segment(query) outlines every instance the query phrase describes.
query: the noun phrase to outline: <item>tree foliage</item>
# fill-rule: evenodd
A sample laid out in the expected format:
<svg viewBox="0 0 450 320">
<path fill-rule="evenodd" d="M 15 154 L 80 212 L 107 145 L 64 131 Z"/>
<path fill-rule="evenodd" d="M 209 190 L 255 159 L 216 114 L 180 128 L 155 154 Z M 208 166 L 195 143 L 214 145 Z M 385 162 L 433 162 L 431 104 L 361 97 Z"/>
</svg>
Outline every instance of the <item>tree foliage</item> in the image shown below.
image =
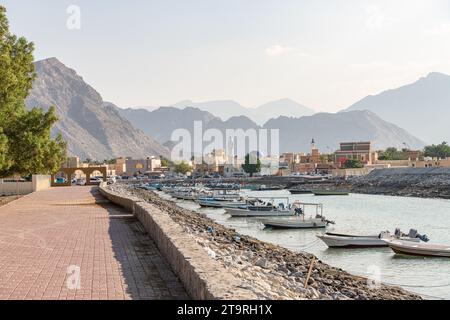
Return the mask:
<svg viewBox="0 0 450 320">
<path fill-rule="evenodd" d="M 379 159 L 380 160 L 408 160 L 409 156 L 408 155 L 408 149 L 397 150 L 396 148 L 392 147 L 390 148 L 388 148 L 380 154 Z"/>
<path fill-rule="evenodd" d="M 344 168 L 348 169 L 357 168 L 363 168 L 363 165 L 360 160 L 356 160 L 348 159 L 344 162 Z"/>
<path fill-rule="evenodd" d="M 19 38 L 9 32 L 9 26 L 4 6 L 0 6 L 0 177 L 10 176 L 14 174 L 27 175 L 35 173 L 48 173 L 55 172 L 65 158 L 66 152 L 66 144 L 59 135 L 56 139 L 51 139 L 50 134 L 51 127 L 57 120 L 55 109 L 51 108 L 46 112 L 39 108 L 34 108 L 28 112 L 25 105 L 25 100 L 29 93 L 36 75 L 34 71 L 33 56 L 34 45 L 23 37 Z"/>
<path fill-rule="evenodd" d="M 245 162 L 242 166 L 242 169 L 252 177 L 254 173 L 259 173 L 261 170 L 261 162 L 258 156 L 253 153 L 248 153 L 245 158 Z"/>
<path fill-rule="evenodd" d="M 192 170 L 191 166 L 187 163 L 183 161 L 181 163 L 175 164 L 174 169 L 176 173 L 185 174 L 191 171 Z"/>
<path fill-rule="evenodd" d="M 427 157 L 433 157 L 443 159 L 450 157 L 450 147 L 447 142 L 442 142 L 442 143 L 438 145 L 434 145 L 426 146 L 424 150 L 424 155 Z"/>
</svg>

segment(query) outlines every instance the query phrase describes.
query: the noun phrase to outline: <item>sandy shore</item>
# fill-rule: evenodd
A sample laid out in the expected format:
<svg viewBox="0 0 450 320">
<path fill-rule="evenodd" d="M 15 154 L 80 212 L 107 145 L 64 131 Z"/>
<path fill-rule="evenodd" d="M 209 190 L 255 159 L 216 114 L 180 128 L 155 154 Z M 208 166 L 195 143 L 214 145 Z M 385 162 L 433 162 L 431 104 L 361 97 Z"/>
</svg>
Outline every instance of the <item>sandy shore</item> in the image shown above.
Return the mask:
<svg viewBox="0 0 450 320">
<path fill-rule="evenodd" d="M 232 274 L 241 281 L 240 287 L 253 291 L 261 299 L 338 299 L 342 300 L 353 299 L 422 299 L 417 295 L 406 291 L 400 288 L 383 285 L 370 285 L 366 278 L 355 276 L 337 268 L 332 267 L 322 262 L 310 254 L 293 252 L 285 248 L 261 241 L 254 238 L 237 234 L 235 230 L 227 228 L 196 212 L 182 208 L 171 201 L 161 199 L 158 195 L 152 192 L 139 189 L 135 189 L 131 186 L 117 184 L 109 187 L 115 192 L 140 198 L 150 203 L 166 213 L 186 231 L 205 251 L 205 259 L 213 259 L 219 262 Z M 305 282 L 313 259 L 317 260 L 313 265 L 307 287 L 305 289 Z"/>
</svg>

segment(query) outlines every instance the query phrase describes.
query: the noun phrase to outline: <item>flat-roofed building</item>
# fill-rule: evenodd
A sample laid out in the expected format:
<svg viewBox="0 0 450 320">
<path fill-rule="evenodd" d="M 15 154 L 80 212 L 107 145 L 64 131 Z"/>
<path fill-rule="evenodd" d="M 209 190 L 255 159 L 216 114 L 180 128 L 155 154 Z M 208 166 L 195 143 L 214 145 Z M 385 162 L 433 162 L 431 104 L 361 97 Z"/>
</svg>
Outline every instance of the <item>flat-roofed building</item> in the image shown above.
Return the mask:
<svg viewBox="0 0 450 320">
<path fill-rule="evenodd" d="M 372 150 L 371 142 L 344 142 L 340 144 L 340 150 L 335 152 L 335 162 L 343 164 L 347 160 L 358 160 L 365 164 L 371 164 L 378 160 L 377 153 Z"/>
</svg>

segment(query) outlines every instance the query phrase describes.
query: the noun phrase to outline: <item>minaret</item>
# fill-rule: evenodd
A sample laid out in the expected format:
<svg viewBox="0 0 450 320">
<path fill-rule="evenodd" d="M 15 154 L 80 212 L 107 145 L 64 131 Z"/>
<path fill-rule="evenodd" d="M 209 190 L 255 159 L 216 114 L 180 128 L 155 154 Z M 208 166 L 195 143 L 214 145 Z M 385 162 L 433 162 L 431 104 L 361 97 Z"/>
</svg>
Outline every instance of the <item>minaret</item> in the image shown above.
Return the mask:
<svg viewBox="0 0 450 320">
<path fill-rule="evenodd" d="M 311 145 L 311 150 L 312 150 L 316 149 L 315 142 L 314 138 L 312 138 Z"/>
</svg>

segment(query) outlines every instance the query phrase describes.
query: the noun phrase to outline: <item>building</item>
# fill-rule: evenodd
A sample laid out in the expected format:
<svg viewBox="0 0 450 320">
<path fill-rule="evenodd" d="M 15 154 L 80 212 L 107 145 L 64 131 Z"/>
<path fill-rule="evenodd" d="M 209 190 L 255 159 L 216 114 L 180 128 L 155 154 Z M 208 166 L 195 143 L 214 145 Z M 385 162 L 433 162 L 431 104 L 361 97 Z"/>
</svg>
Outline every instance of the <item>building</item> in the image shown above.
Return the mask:
<svg viewBox="0 0 450 320">
<path fill-rule="evenodd" d="M 75 156 L 71 156 L 73 157 L 67 157 L 66 161 L 62 165 L 63 168 L 79 168 L 81 163 L 80 160 L 80 158 Z"/>
<path fill-rule="evenodd" d="M 126 159 L 125 161 L 126 173 L 128 176 L 143 175 L 149 172 L 151 172 L 160 171 L 161 167 L 161 160 L 160 158 L 152 157 L 148 157 L 145 159 L 138 160 L 130 159 Z"/>
<path fill-rule="evenodd" d="M 340 144 L 340 150 L 335 152 L 335 163 L 342 164 L 347 160 L 358 160 L 362 163 L 366 165 L 370 165 L 374 163 L 378 160 L 378 154 L 372 150 L 371 142 L 344 142 Z"/>
<path fill-rule="evenodd" d="M 408 166 L 415 168 L 434 168 L 432 167 L 444 168 L 442 167 L 449 168 L 450 166 L 450 158 L 443 159 L 431 158 L 423 158 L 425 159 L 414 161 L 410 161 L 410 165 Z"/>
<path fill-rule="evenodd" d="M 116 158 L 116 162 L 114 165 L 115 174 L 119 176 L 121 176 L 125 174 L 126 172 L 126 162 L 127 160 L 131 160 L 131 158 L 120 157 L 122 158 Z"/>
</svg>

